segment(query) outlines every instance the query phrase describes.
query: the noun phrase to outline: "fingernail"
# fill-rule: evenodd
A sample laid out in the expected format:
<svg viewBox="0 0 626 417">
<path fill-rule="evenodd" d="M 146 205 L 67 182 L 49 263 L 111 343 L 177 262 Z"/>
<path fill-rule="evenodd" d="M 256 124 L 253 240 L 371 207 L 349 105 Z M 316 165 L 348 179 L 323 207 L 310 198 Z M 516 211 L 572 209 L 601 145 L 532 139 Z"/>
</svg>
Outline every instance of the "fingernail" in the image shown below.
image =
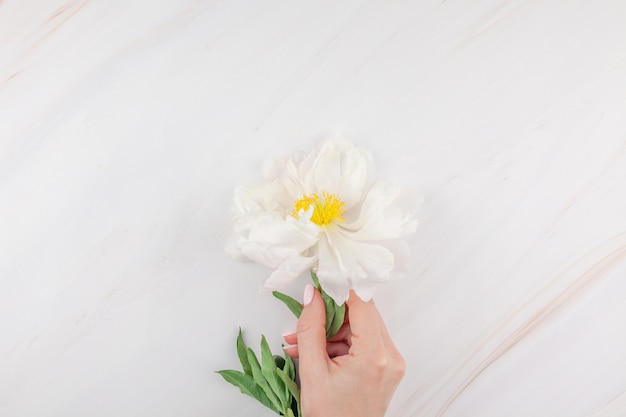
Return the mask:
<svg viewBox="0 0 626 417">
<path fill-rule="evenodd" d="M 299 346 L 296 344 L 292 345 L 284 345 L 282 346 L 283 350 L 294 349 L 292 348 L 296 348 Z"/>
<path fill-rule="evenodd" d="M 297 332 L 293 331 L 288 331 L 290 332 L 286 332 L 282 333 L 282 337 L 285 338 L 289 336 L 293 335 Z"/>
<path fill-rule="evenodd" d="M 314 286 L 311 284 L 307 284 L 304 290 L 303 301 L 304 306 L 308 305 L 312 300 L 314 295 Z"/>
</svg>

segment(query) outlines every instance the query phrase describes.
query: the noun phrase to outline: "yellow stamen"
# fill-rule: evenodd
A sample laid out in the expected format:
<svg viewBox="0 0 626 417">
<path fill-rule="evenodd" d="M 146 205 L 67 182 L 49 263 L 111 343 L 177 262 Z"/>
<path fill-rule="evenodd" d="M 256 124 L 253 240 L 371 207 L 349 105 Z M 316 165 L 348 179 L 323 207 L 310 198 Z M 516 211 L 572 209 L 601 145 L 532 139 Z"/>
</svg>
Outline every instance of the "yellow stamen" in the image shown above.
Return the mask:
<svg viewBox="0 0 626 417">
<path fill-rule="evenodd" d="M 344 218 L 342 215 L 345 211 L 345 202 L 340 199 L 334 194 L 323 192 L 323 199 L 322 200 L 316 192 L 309 195 L 305 195 L 294 203 L 294 209 L 292 212 L 292 216 L 298 219 L 300 210 L 307 211 L 312 204 L 314 207 L 314 211 L 310 220 L 319 225 L 326 225 L 330 223 L 335 219 L 343 222 Z"/>
</svg>

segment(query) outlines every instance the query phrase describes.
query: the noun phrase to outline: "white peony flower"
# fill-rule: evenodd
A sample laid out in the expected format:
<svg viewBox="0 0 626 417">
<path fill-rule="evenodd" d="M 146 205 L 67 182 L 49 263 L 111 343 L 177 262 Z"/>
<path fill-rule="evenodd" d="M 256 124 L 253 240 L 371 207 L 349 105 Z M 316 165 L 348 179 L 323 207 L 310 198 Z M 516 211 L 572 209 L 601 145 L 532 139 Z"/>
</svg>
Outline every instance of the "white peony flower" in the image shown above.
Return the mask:
<svg viewBox="0 0 626 417">
<path fill-rule="evenodd" d="M 377 284 L 399 276 L 408 268 L 409 246 L 400 238 L 415 231 L 417 224 L 415 216 L 418 200 L 398 186 L 372 180 L 373 164 L 371 154 L 344 140 L 332 139 L 321 144 L 319 150 L 308 155 L 297 155 L 285 161 L 273 161 L 265 167 L 265 182 L 258 185 L 237 188 L 232 212 L 237 238 L 230 250 L 231 254 L 239 254 L 275 270 L 265 283 L 265 289 L 278 290 L 310 268 L 315 271 L 324 290 L 339 304 L 345 302 L 352 288 L 362 300 L 370 300 Z"/>
</svg>

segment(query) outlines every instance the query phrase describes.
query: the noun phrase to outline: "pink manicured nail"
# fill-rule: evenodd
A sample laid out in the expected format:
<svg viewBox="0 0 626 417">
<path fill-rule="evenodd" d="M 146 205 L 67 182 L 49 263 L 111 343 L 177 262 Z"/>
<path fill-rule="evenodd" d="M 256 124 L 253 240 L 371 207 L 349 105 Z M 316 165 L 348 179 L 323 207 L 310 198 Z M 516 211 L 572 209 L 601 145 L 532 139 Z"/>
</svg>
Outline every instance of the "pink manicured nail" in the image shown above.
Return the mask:
<svg viewBox="0 0 626 417">
<path fill-rule="evenodd" d="M 314 295 L 314 286 L 311 284 L 307 284 L 304 290 L 303 301 L 304 306 L 308 305 L 312 300 Z"/>
<path fill-rule="evenodd" d="M 283 350 L 291 349 L 296 348 L 299 346 L 296 344 L 293 345 L 284 345 L 282 346 Z"/>
</svg>

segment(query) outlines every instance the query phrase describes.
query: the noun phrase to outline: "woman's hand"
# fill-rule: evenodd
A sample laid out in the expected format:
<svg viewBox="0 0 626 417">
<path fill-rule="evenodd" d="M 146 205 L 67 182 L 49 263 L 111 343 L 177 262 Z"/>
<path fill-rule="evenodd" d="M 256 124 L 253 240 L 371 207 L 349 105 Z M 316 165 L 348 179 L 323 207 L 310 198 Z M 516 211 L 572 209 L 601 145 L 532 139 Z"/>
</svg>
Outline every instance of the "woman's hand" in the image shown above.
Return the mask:
<svg viewBox="0 0 626 417">
<path fill-rule="evenodd" d="M 352 291 L 347 302 L 347 320 L 337 334 L 327 341 L 325 335 L 325 310 L 321 295 L 311 284 L 305 288 L 304 307 L 297 326 L 297 332 L 285 336 L 285 341 L 291 345 L 284 349 L 291 357 L 299 357 L 299 371 L 301 386 L 301 404 L 303 417 L 383 417 L 395 390 L 405 372 L 405 362 L 388 335 L 386 328 L 373 302 L 364 302 Z"/>
</svg>

